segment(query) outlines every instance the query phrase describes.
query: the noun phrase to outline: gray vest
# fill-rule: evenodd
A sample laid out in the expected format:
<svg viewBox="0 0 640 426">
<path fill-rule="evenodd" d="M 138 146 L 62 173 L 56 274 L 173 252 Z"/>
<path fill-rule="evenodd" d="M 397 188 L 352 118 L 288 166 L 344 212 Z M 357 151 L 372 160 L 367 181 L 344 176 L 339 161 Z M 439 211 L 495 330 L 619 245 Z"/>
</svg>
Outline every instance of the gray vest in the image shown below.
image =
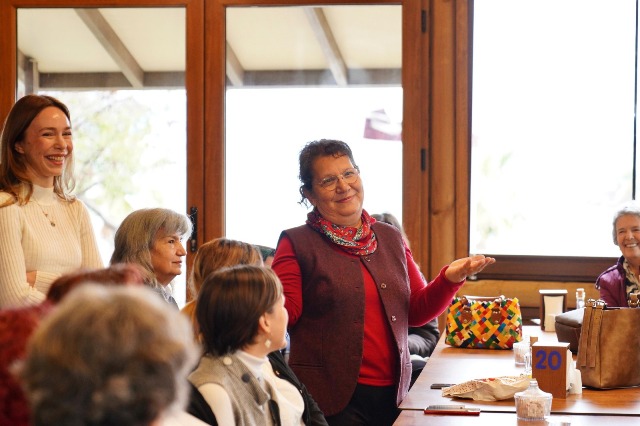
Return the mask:
<svg viewBox="0 0 640 426">
<path fill-rule="evenodd" d="M 263 390 L 255 377 L 244 364 L 237 357 L 230 355 L 221 358 L 206 355 L 201 358 L 199 365 L 188 377 L 189 381 L 197 388 L 207 383 L 212 383 L 222 386 L 228 394 L 232 404 L 234 418 L 237 426 L 251 426 L 272 424 L 266 413 L 267 404 L 270 399 L 269 395 Z M 226 358 L 230 358 L 231 362 L 228 366 L 222 361 Z"/>
</svg>

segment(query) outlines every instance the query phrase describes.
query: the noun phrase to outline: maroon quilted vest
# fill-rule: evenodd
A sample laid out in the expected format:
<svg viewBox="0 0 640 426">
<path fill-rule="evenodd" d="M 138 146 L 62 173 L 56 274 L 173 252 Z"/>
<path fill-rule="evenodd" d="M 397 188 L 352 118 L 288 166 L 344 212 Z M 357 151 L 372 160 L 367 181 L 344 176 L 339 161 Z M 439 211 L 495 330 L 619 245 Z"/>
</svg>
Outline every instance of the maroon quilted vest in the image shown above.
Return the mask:
<svg viewBox="0 0 640 426">
<path fill-rule="evenodd" d="M 395 228 L 380 221 L 372 225 L 379 242 L 375 253 L 365 256 L 351 256 L 340 250 L 336 250 L 333 243 L 306 225 L 284 231 L 291 241 L 301 270 L 302 278 L 303 313 L 290 332 L 291 341 L 290 366 L 327 416 L 337 414 L 346 407 L 356 387 L 363 351 L 364 317 L 364 282 L 360 265 L 361 261 L 374 279 L 384 307 L 388 324 L 395 338 L 397 355 L 400 365 L 392 367 L 401 374 L 397 379 L 397 404 L 401 402 L 407 392 L 411 376 L 411 365 L 407 343 L 409 299 L 410 291 L 404 245 L 401 235 Z"/>
</svg>

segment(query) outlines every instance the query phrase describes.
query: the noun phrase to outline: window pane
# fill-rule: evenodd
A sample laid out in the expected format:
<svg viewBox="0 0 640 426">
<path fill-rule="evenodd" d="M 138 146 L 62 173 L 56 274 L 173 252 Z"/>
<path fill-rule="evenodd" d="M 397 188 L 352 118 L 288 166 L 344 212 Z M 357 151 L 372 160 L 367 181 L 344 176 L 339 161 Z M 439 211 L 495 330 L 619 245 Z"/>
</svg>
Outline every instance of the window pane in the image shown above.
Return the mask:
<svg viewBox="0 0 640 426">
<path fill-rule="evenodd" d="M 536 0 L 522 1 L 496 0 L 475 2 L 474 9 L 472 137 L 471 251 L 495 254 L 585 256 L 617 256 L 620 252 L 611 240 L 611 218 L 616 206 L 632 197 L 634 122 L 635 0 L 624 0 L 605 3 L 589 0 Z"/>
<path fill-rule="evenodd" d="M 20 96 L 32 92 L 56 96 L 70 108 L 74 135 L 74 155 L 76 184 L 75 193 L 88 207 L 104 263 L 108 266 L 113 250 L 114 233 L 129 212 L 142 208 L 162 207 L 185 213 L 186 202 L 186 92 L 184 88 L 185 54 L 185 8 L 144 8 L 80 9 L 62 8 L 58 9 L 19 9 L 18 14 L 18 48 L 20 56 L 18 92 Z M 186 298 L 185 270 L 174 282 L 174 297 L 181 306 Z"/>
<path fill-rule="evenodd" d="M 348 143 L 352 149 L 366 189 L 364 208 L 370 213 L 390 212 L 402 218 L 402 90 L 399 79 L 401 68 L 401 10 L 399 6 L 321 7 L 321 13 L 327 18 L 328 26 L 322 30 L 325 37 L 329 32 L 339 46 L 339 56 L 346 64 L 346 81 L 336 84 L 335 77 L 328 69 L 328 59 L 322 53 L 304 7 L 274 8 L 230 8 L 227 13 L 227 47 L 237 59 L 235 70 L 242 69 L 243 81 L 230 79 L 226 93 L 225 117 L 226 169 L 226 236 L 244 241 L 274 247 L 282 230 L 303 224 L 309 209 L 299 204 L 298 154 L 306 142 L 322 138 L 339 139 Z"/>
</svg>

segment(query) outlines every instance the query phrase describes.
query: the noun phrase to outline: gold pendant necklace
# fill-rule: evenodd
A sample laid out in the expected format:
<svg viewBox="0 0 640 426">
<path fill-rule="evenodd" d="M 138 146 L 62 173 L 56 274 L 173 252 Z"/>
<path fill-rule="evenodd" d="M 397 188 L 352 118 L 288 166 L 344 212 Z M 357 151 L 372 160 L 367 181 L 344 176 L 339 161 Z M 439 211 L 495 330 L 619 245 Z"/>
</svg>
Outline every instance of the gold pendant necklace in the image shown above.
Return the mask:
<svg viewBox="0 0 640 426">
<path fill-rule="evenodd" d="M 33 199 L 32 199 L 37 205 L 40 209 L 46 218 L 49 222 L 52 227 L 54 227 L 56 226 L 55 222 L 51 219 L 49 215 L 38 202 L 37 200 Z"/>
</svg>

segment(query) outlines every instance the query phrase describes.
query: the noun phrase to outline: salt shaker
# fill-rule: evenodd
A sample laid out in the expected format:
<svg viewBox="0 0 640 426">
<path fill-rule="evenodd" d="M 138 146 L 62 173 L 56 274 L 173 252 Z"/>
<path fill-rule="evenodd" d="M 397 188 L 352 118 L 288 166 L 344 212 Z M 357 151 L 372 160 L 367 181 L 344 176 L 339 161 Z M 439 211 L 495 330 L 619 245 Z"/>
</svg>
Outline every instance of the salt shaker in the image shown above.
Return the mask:
<svg viewBox="0 0 640 426">
<path fill-rule="evenodd" d="M 576 309 L 580 309 L 585 307 L 585 293 L 584 288 L 577 288 L 576 293 Z"/>
<path fill-rule="evenodd" d="M 515 393 L 514 399 L 515 398 L 517 417 L 520 420 L 530 421 L 537 420 L 544 420 L 551 415 L 550 414 L 552 401 L 553 396 L 549 393 L 542 391 L 538 386 L 537 379 L 531 379 L 529 387 L 523 391 Z"/>
</svg>

